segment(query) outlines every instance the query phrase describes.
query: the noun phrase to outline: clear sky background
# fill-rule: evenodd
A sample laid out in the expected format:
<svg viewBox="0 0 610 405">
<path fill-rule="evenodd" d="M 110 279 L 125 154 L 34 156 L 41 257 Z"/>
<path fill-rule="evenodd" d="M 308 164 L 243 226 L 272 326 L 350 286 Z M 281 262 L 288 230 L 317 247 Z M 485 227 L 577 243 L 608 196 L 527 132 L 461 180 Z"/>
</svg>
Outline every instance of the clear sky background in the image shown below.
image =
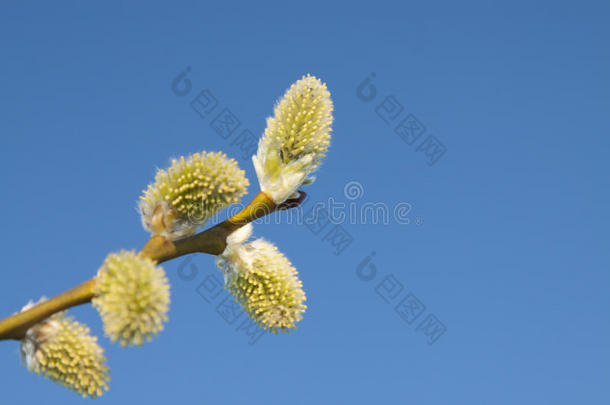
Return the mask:
<svg viewBox="0 0 610 405">
<path fill-rule="evenodd" d="M 275 102 L 290 84 L 308 72 L 326 81 L 336 105 L 333 144 L 315 183 L 307 188 L 312 202 L 333 200 L 359 210 L 367 203 L 382 203 L 391 210 L 409 205 L 408 225 L 392 216 L 387 224 L 359 220 L 298 225 L 282 215 L 280 224 L 257 224 L 255 234 L 275 242 L 299 270 L 310 306 L 298 330 L 278 336 L 266 334 L 256 340 L 240 328 L 245 314 L 232 321 L 222 308 L 225 291 L 212 299 L 214 277 L 221 277 L 211 256 L 197 255 L 187 264 L 182 258 L 163 265 L 172 284 L 172 305 L 166 330 L 142 348 L 121 349 L 104 338 L 100 318 L 89 305 L 69 311 L 90 326 L 107 352 L 112 378 L 110 391 L 97 401 L 110 404 L 319 404 L 543 404 L 606 403 L 610 402 L 609 193 L 609 2 L 372 2 L 365 4 L 328 2 L 273 3 L 196 2 L 166 5 L 151 2 L 3 3 L 0 9 L 0 165 L 3 269 L 0 287 L 0 316 L 7 316 L 33 298 L 55 295 L 91 277 L 110 251 L 141 248 L 147 239 L 134 206 L 141 191 L 153 178 L 156 167 L 167 167 L 170 158 L 203 150 L 222 150 L 239 161 L 251 181 L 249 199 L 259 189 L 242 133 L 245 129 L 258 138 Z M 0 343 L 0 381 L 2 404 L 82 404 L 79 396 L 28 372 L 19 362 L 17 342 Z M 239 121 L 238 129 L 221 137 L 211 123 L 226 107 Z M 205 88 L 217 99 L 215 110 L 202 117 L 189 105 Z M 401 138 L 395 130 L 410 113 L 426 129 Z M 189 66 L 190 93 L 179 97 L 172 89 L 173 80 Z M 432 142 L 440 142 L 445 153 L 438 159 Z M 340 242 L 338 231 L 344 231 L 352 243 Z"/>
</svg>

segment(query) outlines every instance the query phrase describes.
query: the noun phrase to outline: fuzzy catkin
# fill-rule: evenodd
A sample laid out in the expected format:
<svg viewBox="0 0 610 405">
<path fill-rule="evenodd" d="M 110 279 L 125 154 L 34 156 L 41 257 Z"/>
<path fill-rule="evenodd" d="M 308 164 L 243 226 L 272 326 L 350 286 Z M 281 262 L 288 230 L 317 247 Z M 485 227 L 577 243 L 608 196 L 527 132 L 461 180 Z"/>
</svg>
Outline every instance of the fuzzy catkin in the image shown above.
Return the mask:
<svg viewBox="0 0 610 405">
<path fill-rule="evenodd" d="M 169 285 L 163 269 L 154 262 L 131 251 L 120 251 L 122 252 L 109 254 L 97 274 L 92 303 L 99 312 L 103 320 L 105 334 L 114 342 L 119 341 L 122 346 L 135 345 L 141 345 L 163 329 L 163 322 L 167 321 L 170 300 Z"/>
<path fill-rule="evenodd" d="M 160 234 L 174 240 L 187 236 L 195 232 L 198 226 L 203 226 L 208 220 L 222 209 L 240 201 L 241 197 L 245 193 L 249 183 L 244 171 L 240 169 L 234 159 L 228 159 L 226 155 L 220 152 L 215 153 L 206 151 L 171 161 L 171 166 L 166 170 L 159 170 L 156 175 L 155 182 L 147 187 L 140 199 L 139 208 L 144 228 L 154 234 Z"/>
<path fill-rule="evenodd" d="M 45 377 L 76 392 L 84 397 L 96 398 L 108 390 L 109 370 L 105 363 L 104 350 L 98 345 L 96 337 L 90 335 L 90 331 L 88 327 L 66 316 L 65 312 L 60 312 L 29 328 L 21 342 L 20 351 L 22 361 L 29 370 Z"/>
<path fill-rule="evenodd" d="M 261 238 L 247 244 L 230 244 L 222 255 L 217 258 L 217 263 L 225 275 L 226 287 L 252 319 L 260 326 L 272 332 L 287 331 L 296 328 L 296 323 L 302 319 L 302 315 L 306 309 L 305 301 L 306 297 L 296 270 L 285 256 L 271 243 Z"/>
<path fill-rule="evenodd" d="M 327 86 L 314 76 L 307 75 L 292 85 L 274 108 L 274 116 L 267 119 L 267 126 L 258 146 L 257 154 L 253 156 L 253 162 L 262 191 L 271 196 L 275 202 L 279 204 L 294 195 L 300 186 L 312 180 L 309 176 L 319 166 L 329 147 L 332 121 L 333 104 Z"/>
</svg>

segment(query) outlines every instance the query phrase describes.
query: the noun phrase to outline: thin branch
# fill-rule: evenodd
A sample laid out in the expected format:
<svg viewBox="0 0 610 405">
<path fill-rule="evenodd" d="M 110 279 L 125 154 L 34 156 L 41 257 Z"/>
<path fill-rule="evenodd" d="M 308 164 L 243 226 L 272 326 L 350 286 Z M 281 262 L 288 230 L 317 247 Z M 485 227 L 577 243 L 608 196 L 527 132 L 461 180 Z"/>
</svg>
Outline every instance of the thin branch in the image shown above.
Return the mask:
<svg viewBox="0 0 610 405">
<path fill-rule="evenodd" d="M 221 223 L 198 234 L 173 242 L 160 235 L 152 236 L 142 249 L 139 254 L 160 263 L 192 253 L 205 253 L 215 255 L 222 253 L 226 246 L 226 237 L 238 228 L 275 211 L 296 207 L 303 201 L 305 194 L 301 192 L 299 198 L 289 200 L 277 206 L 271 198 L 262 192 L 261 192 L 239 213 Z M 19 312 L 0 321 L 0 340 L 21 340 L 29 328 L 56 313 L 72 307 L 90 302 L 94 296 L 95 277 L 78 286 L 58 295 L 23 312 Z"/>
<path fill-rule="evenodd" d="M 53 314 L 61 311 L 67 308 L 85 303 L 90 302 L 93 296 L 93 290 L 95 283 L 95 279 L 91 279 L 73 288 L 35 306 L 26 311 L 17 313 L 1 321 L 0 322 L 0 340 L 11 339 L 20 340 L 24 337 L 27 330 L 33 325 L 45 319 Z"/>
</svg>

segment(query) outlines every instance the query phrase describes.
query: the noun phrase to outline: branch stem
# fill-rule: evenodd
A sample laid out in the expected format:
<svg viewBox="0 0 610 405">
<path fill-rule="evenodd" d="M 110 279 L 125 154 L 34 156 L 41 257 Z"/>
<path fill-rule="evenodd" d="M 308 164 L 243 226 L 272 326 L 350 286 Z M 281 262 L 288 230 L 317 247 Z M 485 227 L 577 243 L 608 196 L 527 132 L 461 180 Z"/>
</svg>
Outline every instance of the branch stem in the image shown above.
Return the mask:
<svg viewBox="0 0 610 405">
<path fill-rule="evenodd" d="M 255 220 L 278 210 L 295 207 L 302 201 L 303 196 L 295 200 L 290 200 L 283 204 L 278 205 L 274 203 L 272 199 L 263 192 L 260 193 L 239 213 L 221 223 L 198 234 L 173 242 L 160 235 L 153 235 L 142 249 L 139 254 L 160 263 L 192 253 L 205 253 L 215 255 L 222 253 L 225 249 L 227 236 L 237 229 Z M 17 313 L 0 321 L 0 340 L 22 340 L 29 328 L 56 313 L 72 307 L 90 302 L 94 298 L 95 277 L 73 288 L 35 306 L 25 311 Z"/>
<path fill-rule="evenodd" d="M 33 325 L 47 318 L 53 314 L 74 306 L 89 302 L 93 296 L 93 290 L 95 283 L 95 279 L 91 279 L 73 288 L 35 306 L 26 311 L 17 313 L 1 321 L 0 322 L 0 340 L 11 339 L 20 340 L 24 337 L 27 330 Z"/>
</svg>

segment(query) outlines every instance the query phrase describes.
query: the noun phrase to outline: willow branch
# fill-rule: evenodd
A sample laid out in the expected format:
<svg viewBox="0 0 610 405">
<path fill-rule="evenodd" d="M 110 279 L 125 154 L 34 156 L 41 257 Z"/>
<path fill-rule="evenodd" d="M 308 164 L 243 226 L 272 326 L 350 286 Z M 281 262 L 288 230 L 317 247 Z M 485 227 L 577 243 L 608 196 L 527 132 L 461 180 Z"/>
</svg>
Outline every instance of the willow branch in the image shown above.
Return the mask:
<svg viewBox="0 0 610 405">
<path fill-rule="evenodd" d="M 297 207 L 303 200 L 306 194 L 301 192 L 299 198 L 290 200 L 277 206 L 264 192 L 260 193 L 240 212 L 221 223 L 198 234 L 173 242 L 160 235 L 155 235 L 150 238 L 139 254 L 160 263 L 192 253 L 205 253 L 215 255 L 222 253 L 225 249 L 227 236 L 237 229 L 255 220 L 277 211 Z M 27 310 L 8 317 L 0 321 L 0 340 L 21 340 L 29 328 L 56 313 L 72 307 L 90 302 L 94 296 L 95 277 L 71 289 L 32 307 Z"/>
<path fill-rule="evenodd" d="M 19 340 L 23 338 L 27 330 L 33 325 L 43 320 L 49 316 L 64 309 L 74 306 L 89 302 L 93 296 L 93 290 L 95 283 L 94 278 L 33 307 L 26 311 L 20 312 L 0 321 L 0 340 L 11 339 Z"/>
</svg>

